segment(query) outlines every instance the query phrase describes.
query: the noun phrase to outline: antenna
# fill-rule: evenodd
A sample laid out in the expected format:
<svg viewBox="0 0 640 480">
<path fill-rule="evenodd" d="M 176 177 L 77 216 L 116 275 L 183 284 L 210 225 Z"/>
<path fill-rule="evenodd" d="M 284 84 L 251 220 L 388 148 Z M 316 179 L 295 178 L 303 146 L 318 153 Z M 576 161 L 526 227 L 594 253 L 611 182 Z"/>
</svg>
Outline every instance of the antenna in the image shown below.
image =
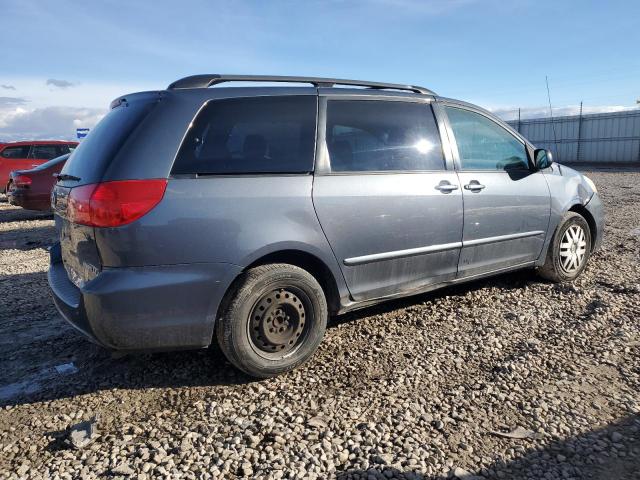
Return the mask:
<svg viewBox="0 0 640 480">
<path fill-rule="evenodd" d="M 559 161 L 560 159 L 559 150 L 558 150 L 556 133 L 555 124 L 553 116 L 552 106 L 551 102 L 549 84 L 548 80 L 548 76 L 545 76 L 546 85 L 548 97 L 549 106 L 552 126 L 554 138 L 554 142 L 558 159 Z"/>
</svg>

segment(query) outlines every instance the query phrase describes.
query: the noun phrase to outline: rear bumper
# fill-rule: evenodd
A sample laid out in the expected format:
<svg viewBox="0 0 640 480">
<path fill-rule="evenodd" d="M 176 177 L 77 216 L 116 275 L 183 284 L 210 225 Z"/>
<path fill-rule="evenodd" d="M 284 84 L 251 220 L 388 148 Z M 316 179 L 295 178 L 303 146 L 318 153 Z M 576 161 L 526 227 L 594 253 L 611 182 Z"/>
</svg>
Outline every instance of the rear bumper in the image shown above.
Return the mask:
<svg viewBox="0 0 640 480">
<path fill-rule="evenodd" d="M 585 207 L 593 217 L 595 223 L 596 229 L 592 250 L 595 251 L 602 245 L 604 233 L 605 219 L 605 214 L 603 205 L 601 200 L 597 193 L 595 192 Z"/>
<path fill-rule="evenodd" d="M 22 190 L 15 190 L 11 191 L 7 191 L 8 202 L 13 205 L 19 206 L 28 210 L 48 211 L 51 210 L 50 200 L 48 196 L 38 195 L 31 195 L 27 192 Z"/>
<path fill-rule="evenodd" d="M 207 347 L 211 343 L 217 310 L 224 294 L 233 280 L 240 273 L 241 268 L 233 264 L 214 263 L 105 269 L 80 289 L 70 281 L 61 259 L 60 247 L 57 243 L 51 250 L 51 260 L 48 278 L 56 306 L 61 315 L 78 330 L 94 342 L 107 348 L 121 350 L 165 350 Z"/>
</svg>

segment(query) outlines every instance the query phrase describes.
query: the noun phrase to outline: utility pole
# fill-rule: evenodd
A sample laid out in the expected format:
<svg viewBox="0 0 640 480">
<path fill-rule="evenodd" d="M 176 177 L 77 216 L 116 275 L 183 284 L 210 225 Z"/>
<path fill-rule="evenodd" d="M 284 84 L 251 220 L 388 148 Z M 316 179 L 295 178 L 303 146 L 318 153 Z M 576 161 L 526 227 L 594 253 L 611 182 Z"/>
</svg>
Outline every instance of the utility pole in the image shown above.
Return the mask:
<svg viewBox="0 0 640 480">
<path fill-rule="evenodd" d="M 521 130 L 520 126 L 521 124 L 521 110 L 522 109 L 518 108 L 518 126 L 517 130 L 519 134 Z M 639 102 L 640 104 L 640 99 Z"/>
</svg>

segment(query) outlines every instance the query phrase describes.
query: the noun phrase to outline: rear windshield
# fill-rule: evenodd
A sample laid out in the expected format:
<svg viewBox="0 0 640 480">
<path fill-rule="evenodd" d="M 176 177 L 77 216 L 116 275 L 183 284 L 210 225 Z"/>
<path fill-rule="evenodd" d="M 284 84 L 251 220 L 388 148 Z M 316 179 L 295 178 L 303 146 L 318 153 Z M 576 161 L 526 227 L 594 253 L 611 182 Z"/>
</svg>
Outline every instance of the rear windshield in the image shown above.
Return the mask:
<svg viewBox="0 0 640 480">
<path fill-rule="evenodd" d="M 232 99 L 210 101 L 198 115 L 183 142 L 172 170 L 172 174 L 240 174 L 263 173 L 301 173 L 313 171 L 317 100 L 315 96 L 281 96 Z"/>
<path fill-rule="evenodd" d="M 81 178 L 80 182 L 74 182 L 73 185 L 99 182 L 109 164 L 129 136 L 150 111 L 155 102 L 140 100 L 122 104 L 111 110 L 91 131 L 76 148 L 61 172 Z"/>
</svg>

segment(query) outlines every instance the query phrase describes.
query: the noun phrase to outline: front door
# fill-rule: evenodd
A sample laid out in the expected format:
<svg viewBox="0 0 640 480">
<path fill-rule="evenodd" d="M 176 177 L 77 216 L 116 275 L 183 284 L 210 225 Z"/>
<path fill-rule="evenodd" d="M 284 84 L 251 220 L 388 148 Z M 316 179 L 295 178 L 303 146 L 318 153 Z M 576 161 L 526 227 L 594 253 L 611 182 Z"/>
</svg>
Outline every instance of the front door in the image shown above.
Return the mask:
<svg viewBox="0 0 640 480">
<path fill-rule="evenodd" d="M 319 160 L 313 186 L 313 201 L 319 220 L 342 270 L 352 296 L 357 301 L 416 291 L 428 284 L 455 279 L 462 235 L 462 193 L 455 170 L 447 169 L 438 127 L 430 103 L 338 97 L 321 97 L 321 118 L 326 118 L 326 125 L 319 124 Z"/>
<path fill-rule="evenodd" d="M 482 113 L 449 105 L 445 109 L 454 139 L 454 152 L 459 180 L 463 190 L 464 210 L 463 244 L 458 269 L 460 278 L 499 270 L 535 261 L 540 255 L 545 240 L 550 214 L 550 192 L 544 175 L 532 167 L 525 144 L 500 124 Z"/>
</svg>

